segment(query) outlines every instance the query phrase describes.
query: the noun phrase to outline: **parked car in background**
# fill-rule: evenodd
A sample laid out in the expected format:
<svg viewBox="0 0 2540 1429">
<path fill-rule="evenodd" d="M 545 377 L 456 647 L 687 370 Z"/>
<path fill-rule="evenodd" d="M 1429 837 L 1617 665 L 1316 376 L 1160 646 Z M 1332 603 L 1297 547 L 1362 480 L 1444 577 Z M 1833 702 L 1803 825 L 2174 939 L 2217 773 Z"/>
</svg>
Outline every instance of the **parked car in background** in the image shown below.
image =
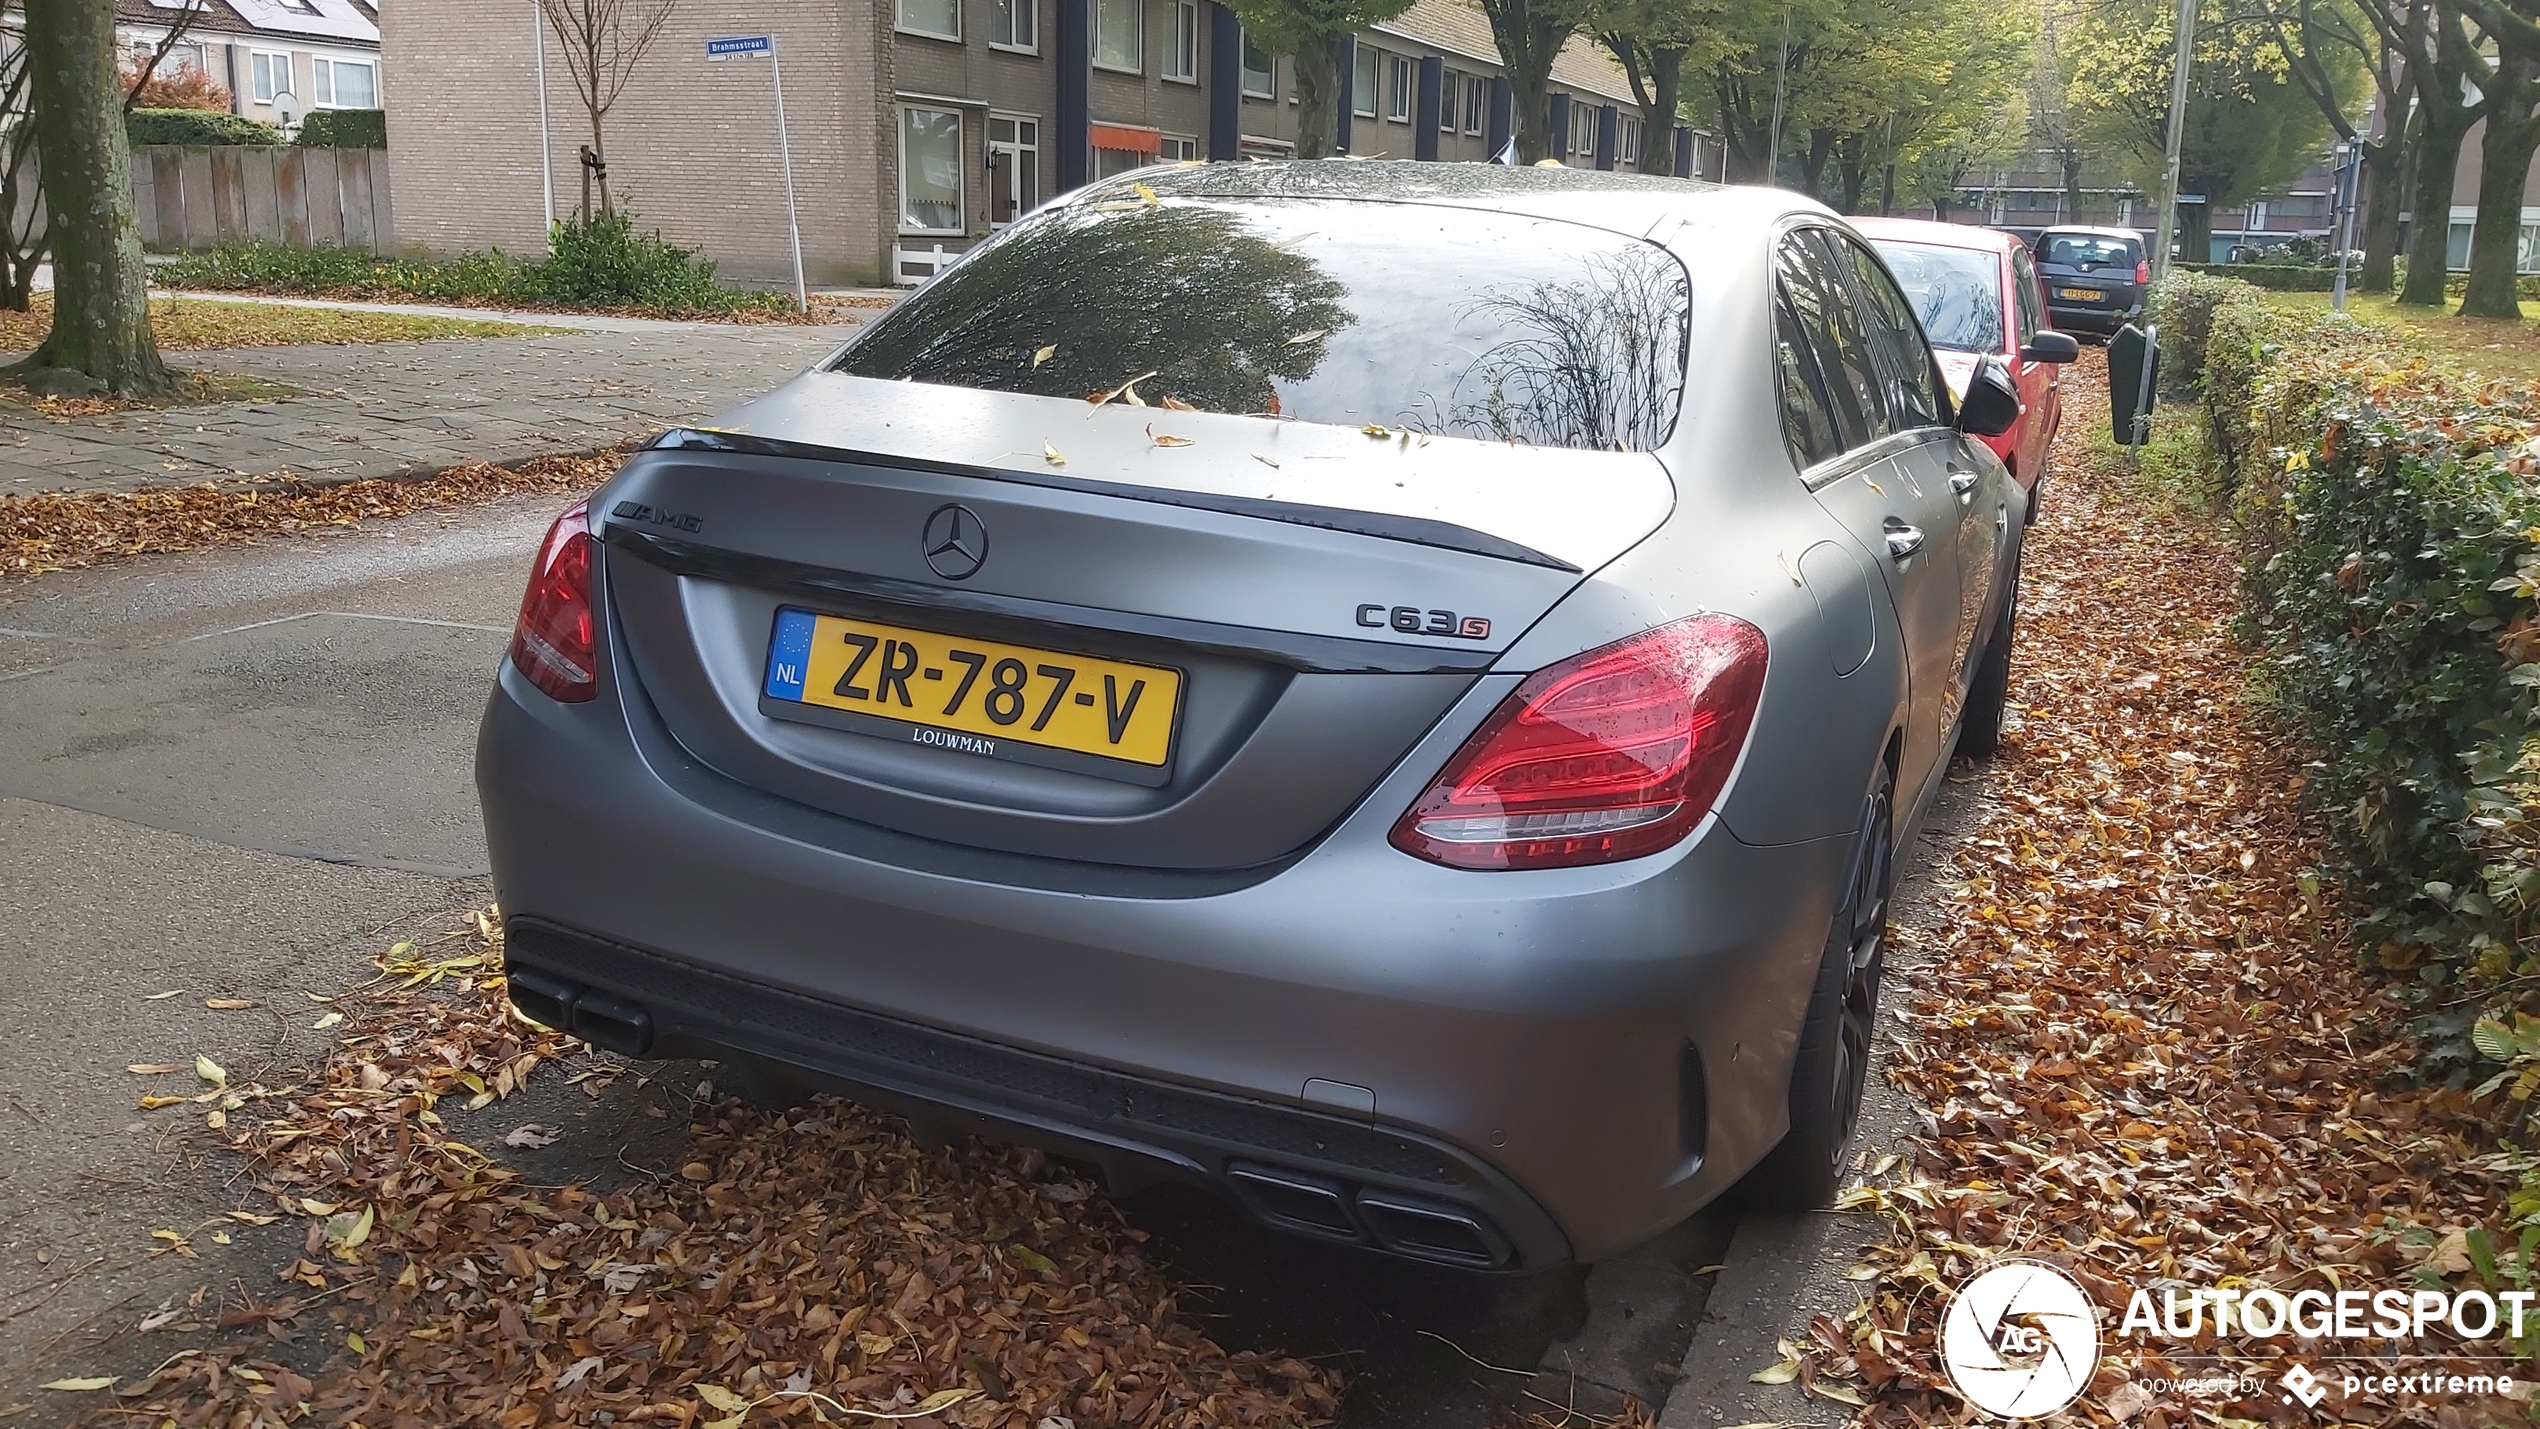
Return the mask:
<svg viewBox="0 0 2540 1429">
<path fill-rule="evenodd" d="M 2056 227 L 2044 231 L 2032 249 L 2056 328 L 2110 335 L 2141 313 L 2151 280 L 2146 245 L 2140 234 L 2130 229 L 2107 227 Z"/>
<path fill-rule="evenodd" d="M 2021 400 L 2021 414 L 2013 429 L 1983 440 L 2006 464 L 2024 493 L 2027 519 L 2035 519 L 2050 447 L 2060 422 L 2060 366 L 2078 357 L 2076 340 L 2049 325 L 2042 283 L 2029 249 L 2009 232 L 1921 220 L 1863 217 L 1852 222 L 1880 254 L 1913 305 L 1954 393 L 1963 393 L 1983 357 L 1998 357 L 2009 371 Z"/>
<path fill-rule="evenodd" d="M 833 1086 L 937 1133 L 968 1129 L 1065 1150 L 1127 1187 L 1161 1175 L 1210 1185 L 1268 1226 L 1454 1266 L 1509 1271 L 1614 1255 L 1737 1187 L 1764 1205 L 1823 1206 L 1845 1176 L 1872 1046 L 1895 860 L 1958 752 L 1996 747 L 2010 662 L 2022 495 L 1979 439 L 2012 427 L 2018 395 L 1989 358 L 1954 403 L 1911 307 L 1873 251 L 1822 204 L 1788 192 L 1569 169 L 1303 162 L 1140 170 L 1057 199 L 975 247 L 810 373 L 639 453 L 544 540 L 481 728 L 476 767 L 516 1007 L 628 1056 L 727 1058 L 746 1086 Z"/>
<path fill-rule="evenodd" d="M 2044 230 L 2036 228 L 1993 226 L 1988 230 L 2010 235 L 2019 241 L 2023 246 L 2032 248 Z"/>
</svg>

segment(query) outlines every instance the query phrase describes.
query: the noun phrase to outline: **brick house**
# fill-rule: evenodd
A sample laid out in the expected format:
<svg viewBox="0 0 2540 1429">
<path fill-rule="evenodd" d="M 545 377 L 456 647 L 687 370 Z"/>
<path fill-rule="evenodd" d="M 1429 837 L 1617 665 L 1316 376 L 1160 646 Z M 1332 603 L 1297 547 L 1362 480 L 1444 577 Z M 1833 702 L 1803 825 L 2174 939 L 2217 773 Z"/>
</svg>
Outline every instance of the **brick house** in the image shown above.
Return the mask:
<svg viewBox="0 0 2540 1429">
<path fill-rule="evenodd" d="M 267 122 L 277 122 L 286 103 L 297 118 L 319 108 L 371 109 L 385 107 L 378 8 L 364 0 L 116 0 L 118 38 L 128 53 L 149 54 L 164 39 L 172 22 L 190 8 L 199 10 L 162 63 L 163 71 L 191 67 L 210 76 L 233 94 L 232 112 Z"/>
<path fill-rule="evenodd" d="M 673 241 L 700 250 L 733 279 L 776 283 L 792 273 L 771 75 L 765 60 L 707 60 L 707 39 L 741 33 L 772 34 L 778 49 L 807 275 L 814 286 L 909 281 L 1055 193 L 1147 163 L 1285 156 L 1296 131 L 1291 65 L 1248 45 L 1232 12 L 1207 0 L 764 0 L 743 19 L 712 6 L 681 5 L 605 120 L 610 191 Z M 400 81 L 389 148 L 401 243 L 431 251 L 542 249 L 549 194 L 559 216 L 582 202 L 577 152 L 590 126 L 551 36 L 546 36 L 546 165 L 541 162 L 536 5 L 520 0 L 439 0 L 387 9 L 384 45 Z M 1487 22 L 1473 0 L 1419 0 L 1405 16 L 1359 33 L 1347 50 L 1338 138 L 1352 154 L 1471 161 L 1487 159 L 1508 136 L 1508 94 Z M 1575 38 L 1554 66 L 1552 116 L 1569 164 L 1630 168 L 1645 138 L 1626 77 L 1598 47 Z M 1656 140 L 1677 147 L 1677 172 L 1694 173 L 1693 135 L 1680 129 Z"/>
</svg>

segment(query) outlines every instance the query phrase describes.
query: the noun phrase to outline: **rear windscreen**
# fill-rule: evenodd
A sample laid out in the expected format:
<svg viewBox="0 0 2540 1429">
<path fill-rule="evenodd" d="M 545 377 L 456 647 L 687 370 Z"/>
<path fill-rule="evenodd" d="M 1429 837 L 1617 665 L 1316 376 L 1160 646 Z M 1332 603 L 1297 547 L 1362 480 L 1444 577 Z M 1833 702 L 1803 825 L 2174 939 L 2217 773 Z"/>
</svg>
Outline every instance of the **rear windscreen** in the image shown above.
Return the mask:
<svg viewBox="0 0 2540 1429">
<path fill-rule="evenodd" d="M 1957 247 L 1875 239 L 1873 244 L 1914 306 L 1930 342 L 1936 347 L 1975 352 L 2000 352 L 2004 346 L 2002 285 L 1999 254 Z"/>
<path fill-rule="evenodd" d="M 2138 246 L 2126 239 L 2080 235 L 2055 234 L 2047 237 L 2041 261 L 2070 266 L 2133 266 L 2138 260 Z"/>
<path fill-rule="evenodd" d="M 1678 409 L 1686 366 L 1691 292 L 1683 266 L 1653 243 L 1565 222 L 1455 208 L 1326 200 L 1156 200 L 1129 189 L 1127 197 L 1061 206 L 1018 224 L 903 301 L 836 361 L 837 372 L 1077 399 L 1140 400 L 1150 405 L 1586 449 L 1648 450 L 1665 443 Z"/>
</svg>

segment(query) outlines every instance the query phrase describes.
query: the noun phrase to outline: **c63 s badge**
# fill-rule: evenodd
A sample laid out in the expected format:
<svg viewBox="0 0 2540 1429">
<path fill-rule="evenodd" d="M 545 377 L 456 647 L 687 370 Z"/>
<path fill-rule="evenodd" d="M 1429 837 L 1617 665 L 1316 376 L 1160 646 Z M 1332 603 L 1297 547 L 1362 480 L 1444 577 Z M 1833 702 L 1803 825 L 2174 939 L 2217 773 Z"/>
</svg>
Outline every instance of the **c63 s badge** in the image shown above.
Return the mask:
<svg viewBox="0 0 2540 1429">
<path fill-rule="evenodd" d="M 1388 628 L 1397 632 L 1479 640 L 1488 638 L 1492 627 L 1489 618 L 1471 615 L 1459 615 L 1453 611 L 1366 603 L 1355 608 L 1356 625 L 1368 628 Z"/>
</svg>

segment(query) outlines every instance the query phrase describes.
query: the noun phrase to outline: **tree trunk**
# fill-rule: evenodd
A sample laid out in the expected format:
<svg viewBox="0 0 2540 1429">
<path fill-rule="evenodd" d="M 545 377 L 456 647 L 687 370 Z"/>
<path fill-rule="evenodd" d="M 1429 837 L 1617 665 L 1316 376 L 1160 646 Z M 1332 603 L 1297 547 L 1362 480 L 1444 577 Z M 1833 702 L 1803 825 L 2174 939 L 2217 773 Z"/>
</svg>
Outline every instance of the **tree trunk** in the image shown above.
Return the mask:
<svg viewBox="0 0 2540 1429">
<path fill-rule="evenodd" d="M 2475 109 L 2467 105 L 2428 110 L 2422 98 L 2432 86 L 2421 86 L 2419 112 L 2424 121 L 2422 137 L 2415 154 L 2415 176 L 2410 199 L 2411 227 L 2407 250 L 2407 273 L 2399 303 L 2437 308 L 2445 304 L 2451 200 L 2460 148 L 2468 128 L 2476 121 Z"/>
<path fill-rule="evenodd" d="M 2068 149 L 2059 154 L 2062 184 L 2067 210 L 2061 221 L 2069 223 L 2080 223 L 2085 221 L 2082 211 L 2082 197 L 2081 180 L 2083 165 L 2078 152 Z"/>
<path fill-rule="evenodd" d="M 2459 313 L 2465 316 L 2518 318 L 2517 282 L 2524 186 L 2534 149 L 2540 146 L 2540 113 L 2535 113 L 2533 83 L 2540 61 L 2509 48 L 2500 53 L 2495 72 L 2495 88 L 2486 93 L 2487 120 L 2482 141 L 2482 164 L 2466 294 Z"/>
<path fill-rule="evenodd" d="M 1668 175 L 1674 172 L 1675 147 L 1674 134 L 1679 104 L 1682 64 L 1686 50 L 1682 48 L 1655 48 L 1650 51 L 1652 95 L 1643 112 L 1643 137 L 1638 167 L 1645 174 Z"/>
<path fill-rule="evenodd" d="M 25 41 L 33 82 L 33 115 L 41 161 L 41 180 L 52 225 L 55 286 L 52 330 L 34 354 L 16 368 L 22 378 L 64 392 L 84 385 L 122 395 L 157 395 L 173 387 L 149 329 L 146 267 L 138 235 L 116 51 L 114 7 L 103 0 L 27 0 Z M 47 369 L 84 376 L 86 383 L 43 375 Z"/>
<path fill-rule="evenodd" d="M 2199 178 L 2190 178 L 2182 182 L 2182 190 L 2200 192 L 2206 197 L 2202 203 L 2182 203 L 2178 206 L 2176 229 L 2178 261 L 2201 264 L 2211 262 L 2211 243 L 2213 196 L 2220 184 Z"/>
<path fill-rule="evenodd" d="M 2403 159 L 2414 138 L 2416 127 L 2411 119 L 2406 133 L 2391 135 L 2364 147 L 2360 202 L 2364 257 L 2359 278 L 2360 291 L 2387 294 L 2395 282 L 2395 264 L 2404 191 Z"/>
<path fill-rule="evenodd" d="M 600 213 L 605 216 L 613 213 L 608 184 L 605 150 L 602 131 L 603 112 L 595 108 L 590 111 L 592 137 L 590 147 L 593 158 L 590 175 L 597 185 Z"/>
<path fill-rule="evenodd" d="M 1882 168 L 1879 214 L 1883 217 L 1892 215 L 1895 195 L 1895 163 L 1891 160 Z"/>
<path fill-rule="evenodd" d="M 1322 159 L 1333 153 L 1333 139 L 1337 129 L 1338 74 L 1333 44 L 1327 41 L 1309 41 L 1298 46 L 1292 65 L 1298 104 L 1296 157 L 1303 159 Z"/>
<path fill-rule="evenodd" d="M 1837 165 L 1840 199 L 1838 211 L 1847 215 L 1859 214 L 1860 210 L 1860 199 L 1867 182 L 1868 172 L 1865 166 L 1855 158 L 1846 155 Z"/>
<path fill-rule="evenodd" d="M 1549 124 L 1549 74 L 1521 74 L 1512 66 L 1507 73 L 1512 95 L 1512 127 L 1518 165 L 1531 166 L 1551 153 L 1547 132 Z"/>
<path fill-rule="evenodd" d="M 1804 193 L 1813 198 L 1821 198 L 1824 169 L 1832 153 L 1834 131 L 1826 128 L 1814 128 L 1810 131 L 1809 144 L 1803 157 Z"/>
</svg>

